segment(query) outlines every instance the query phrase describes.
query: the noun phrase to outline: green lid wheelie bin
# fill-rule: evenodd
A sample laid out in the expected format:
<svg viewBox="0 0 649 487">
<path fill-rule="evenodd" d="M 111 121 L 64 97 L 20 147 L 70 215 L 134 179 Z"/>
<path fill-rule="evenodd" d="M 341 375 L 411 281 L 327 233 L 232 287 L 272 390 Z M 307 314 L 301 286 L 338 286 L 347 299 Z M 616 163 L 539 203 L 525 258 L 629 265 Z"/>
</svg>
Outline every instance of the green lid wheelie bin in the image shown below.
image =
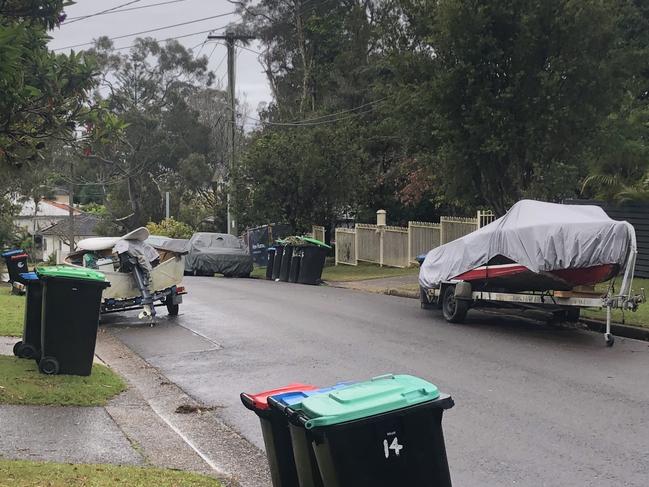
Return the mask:
<svg viewBox="0 0 649 487">
<path fill-rule="evenodd" d="M 110 286 L 103 273 L 85 268 L 66 266 L 54 266 L 37 269 L 37 273 L 43 285 L 41 336 L 41 358 L 39 364 L 40 372 L 47 374 L 64 374 L 86 376 L 91 374 L 95 348 L 102 294 L 104 289 Z"/>
<path fill-rule="evenodd" d="M 451 481 L 441 424 L 443 411 L 454 406 L 451 397 L 440 393 L 435 385 L 411 375 L 386 375 L 322 395 L 312 396 L 286 410 L 290 422 L 306 431 L 309 441 L 305 443 L 313 448 L 324 486 L 329 487 L 389 487 L 400 486 L 433 487 L 451 487 Z"/>
<path fill-rule="evenodd" d="M 316 386 L 298 383 L 294 383 L 276 389 L 264 391 L 256 394 L 241 393 L 240 398 L 244 406 L 255 413 L 260 420 L 264 444 L 269 465 L 273 487 L 301 487 L 298 481 L 288 427 L 286 419 L 270 410 L 268 400 L 269 396 L 290 392 L 316 390 Z"/>
<path fill-rule="evenodd" d="M 325 262 L 328 251 L 331 247 L 320 241 L 309 237 L 304 238 L 305 245 L 300 246 L 301 256 L 300 267 L 297 282 L 303 284 L 316 285 L 320 283 Z"/>
<path fill-rule="evenodd" d="M 42 292 L 42 286 L 36 272 L 20 273 L 20 279 L 27 286 L 23 331 L 22 340 L 16 343 L 13 348 L 13 352 L 16 357 L 40 360 L 41 324 Z"/>
</svg>

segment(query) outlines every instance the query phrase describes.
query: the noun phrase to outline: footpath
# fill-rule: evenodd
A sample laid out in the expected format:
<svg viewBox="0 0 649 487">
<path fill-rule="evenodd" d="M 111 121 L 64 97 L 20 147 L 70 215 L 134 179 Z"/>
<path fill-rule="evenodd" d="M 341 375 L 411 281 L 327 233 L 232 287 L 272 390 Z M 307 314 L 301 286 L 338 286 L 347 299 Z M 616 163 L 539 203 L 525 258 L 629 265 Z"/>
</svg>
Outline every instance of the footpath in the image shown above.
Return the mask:
<svg viewBox="0 0 649 487">
<path fill-rule="evenodd" d="M 215 479 L 210 485 L 233 487 L 269 487 L 270 479 L 264 454 L 219 419 L 217 409 L 196 402 L 105 330 L 100 329 L 96 351 L 97 360 L 105 364 L 122 377 L 128 384 L 126 391 L 99 407 L 0 405 L 0 460 L 25 460 L 77 464 L 109 464 L 142 467 L 156 467 L 196 473 Z M 11 355 L 15 337 L 0 337 L 0 355 Z M 207 485 L 188 480 L 176 485 Z M 39 485 L 6 483 L 0 477 L 0 485 Z"/>
</svg>

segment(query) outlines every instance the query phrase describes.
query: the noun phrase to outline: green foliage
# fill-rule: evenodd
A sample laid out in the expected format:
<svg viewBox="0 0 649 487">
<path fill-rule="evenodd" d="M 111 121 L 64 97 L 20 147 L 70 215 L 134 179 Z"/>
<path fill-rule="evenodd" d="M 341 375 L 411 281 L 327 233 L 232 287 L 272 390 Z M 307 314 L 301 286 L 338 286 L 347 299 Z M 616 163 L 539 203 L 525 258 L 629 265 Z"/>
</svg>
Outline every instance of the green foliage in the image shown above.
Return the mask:
<svg viewBox="0 0 649 487">
<path fill-rule="evenodd" d="M 268 130 L 255 134 L 240 164 L 236 179 L 237 185 L 234 192 L 234 205 L 242 223 L 249 225 L 259 222 L 287 222 L 297 231 L 308 230 L 313 221 L 326 223 L 333 222 L 338 214 L 345 211 L 355 201 L 355 191 L 362 176 L 360 169 L 365 156 L 355 136 L 358 126 L 352 120 L 345 123 L 304 128 Z"/>
<path fill-rule="evenodd" d="M 35 0 L 28 2 L 2 2 L 0 9 L 0 84 L 2 91 L 0 98 L 0 167 L 22 164 L 39 156 L 48 138 L 72 140 L 78 122 L 87 111 L 87 96 L 94 83 L 95 67 L 91 60 L 80 54 L 56 54 L 48 50 L 46 31 L 59 24 L 62 8 L 69 3 L 63 0 Z"/>
<path fill-rule="evenodd" d="M 164 236 L 172 238 L 187 239 L 191 238 L 193 231 L 191 227 L 184 223 L 176 220 L 172 217 L 161 221 L 160 223 L 149 222 L 146 226 L 152 235 Z"/>
<path fill-rule="evenodd" d="M 16 242 L 18 230 L 14 224 L 13 218 L 18 213 L 18 207 L 14 204 L 6 197 L 0 196 L 0 249 L 6 248 Z"/>
</svg>

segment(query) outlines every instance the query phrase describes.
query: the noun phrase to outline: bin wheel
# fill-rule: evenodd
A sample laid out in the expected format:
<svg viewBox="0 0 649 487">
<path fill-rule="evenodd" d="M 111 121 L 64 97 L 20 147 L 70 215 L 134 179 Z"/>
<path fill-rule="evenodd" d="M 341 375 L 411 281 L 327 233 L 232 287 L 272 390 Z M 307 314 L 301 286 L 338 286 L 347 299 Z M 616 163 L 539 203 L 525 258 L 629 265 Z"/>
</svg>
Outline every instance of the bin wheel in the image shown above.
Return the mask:
<svg viewBox="0 0 649 487">
<path fill-rule="evenodd" d="M 179 304 L 169 304 L 171 303 L 167 304 L 166 305 L 169 317 L 170 316 L 177 316 L 179 313 Z"/>
<path fill-rule="evenodd" d="M 37 358 L 38 353 L 35 347 L 32 345 L 28 343 L 23 343 L 20 352 L 19 357 L 22 358 L 29 359 L 33 359 Z"/>
<path fill-rule="evenodd" d="M 58 361 L 52 357 L 43 357 L 39 363 L 39 369 L 41 373 L 48 375 L 57 375 L 60 369 Z"/>
<path fill-rule="evenodd" d="M 448 286 L 444 291 L 442 307 L 443 316 L 448 322 L 455 323 L 461 323 L 465 318 L 469 308 L 469 302 L 465 300 L 460 300 L 455 298 L 455 286 Z"/>
<path fill-rule="evenodd" d="M 606 345 L 607 347 L 611 347 L 613 346 L 615 342 L 615 338 L 612 334 L 608 333 L 606 333 L 605 336 Z"/>
<path fill-rule="evenodd" d="M 22 357 L 21 353 L 22 351 L 23 343 L 22 341 L 18 341 L 13 347 L 13 354 L 17 357 L 23 358 Z"/>
</svg>

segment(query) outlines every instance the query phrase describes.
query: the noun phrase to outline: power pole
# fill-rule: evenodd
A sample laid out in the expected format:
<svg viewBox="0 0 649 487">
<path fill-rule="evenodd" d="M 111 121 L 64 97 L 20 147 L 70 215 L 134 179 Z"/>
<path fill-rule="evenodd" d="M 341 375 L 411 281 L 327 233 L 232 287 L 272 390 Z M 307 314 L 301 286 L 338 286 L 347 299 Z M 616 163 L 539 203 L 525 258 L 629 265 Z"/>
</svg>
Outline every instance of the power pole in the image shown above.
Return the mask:
<svg viewBox="0 0 649 487">
<path fill-rule="evenodd" d="M 228 72 L 228 84 L 229 120 L 229 154 L 230 152 L 227 203 L 227 233 L 237 236 L 237 225 L 235 216 L 232 211 L 231 204 L 231 193 L 233 186 L 233 177 L 235 171 L 236 157 L 235 141 L 236 133 L 236 102 L 235 79 L 236 69 L 235 42 L 239 40 L 251 40 L 255 37 L 247 35 L 240 35 L 226 31 L 225 35 L 208 35 L 208 40 L 222 40 L 226 41 L 228 62 L 227 66 Z"/>
<path fill-rule="evenodd" d="M 73 162 L 70 162 L 70 179 L 68 195 L 69 197 L 69 251 L 71 254 L 74 250 L 75 244 L 74 239 L 75 241 L 74 209 L 74 205 L 73 201 L 74 195 L 74 171 Z"/>
</svg>

